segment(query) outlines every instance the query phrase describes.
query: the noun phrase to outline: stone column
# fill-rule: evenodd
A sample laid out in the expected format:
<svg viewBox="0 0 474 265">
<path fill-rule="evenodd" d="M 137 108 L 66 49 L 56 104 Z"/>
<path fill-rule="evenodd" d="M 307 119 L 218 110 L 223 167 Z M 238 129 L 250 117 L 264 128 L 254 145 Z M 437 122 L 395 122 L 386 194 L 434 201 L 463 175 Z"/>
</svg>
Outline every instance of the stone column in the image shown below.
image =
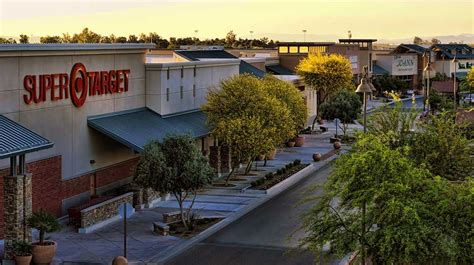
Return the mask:
<svg viewBox="0 0 474 265">
<path fill-rule="evenodd" d="M 220 161 L 220 147 L 218 146 L 210 146 L 209 162 L 212 168 L 213 167 L 215 169 L 218 175 L 219 177 L 221 172 Z"/>
<path fill-rule="evenodd" d="M 13 259 L 12 253 L 13 249 L 12 248 L 13 242 L 21 240 L 24 241 L 31 242 L 32 239 L 31 230 L 26 224 L 26 220 L 32 213 L 32 178 L 31 174 L 24 174 L 26 175 L 8 176 L 4 177 L 4 221 L 5 225 L 4 234 L 4 259 Z"/>
<path fill-rule="evenodd" d="M 225 145 L 222 145 L 220 150 L 221 166 L 221 173 L 228 173 L 230 172 L 231 162 L 230 150 L 229 146 Z"/>
</svg>

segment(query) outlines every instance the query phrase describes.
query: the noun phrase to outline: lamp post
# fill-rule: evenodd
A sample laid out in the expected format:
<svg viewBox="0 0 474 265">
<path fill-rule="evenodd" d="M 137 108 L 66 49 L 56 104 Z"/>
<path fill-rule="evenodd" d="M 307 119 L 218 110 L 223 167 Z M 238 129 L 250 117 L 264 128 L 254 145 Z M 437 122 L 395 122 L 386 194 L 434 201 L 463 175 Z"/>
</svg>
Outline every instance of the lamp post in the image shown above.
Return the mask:
<svg viewBox="0 0 474 265">
<path fill-rule="evenodd" d="M 454 65 L 453 85 L 453 89 L 454 103 L 454 111 L 456 114 L 457 106 L 457 89 L 456 84 L 457 84 L 456 80 L 457 70 L 457 65 L 458 61 L 455 54 L 453 61 L 452 59 L 452 61 Z"/>
<path fill-rule="evenodd" d="M 430 103 L 429 105 L 430 97 L 430 80 L 432 73 L 434 73 L 433 69 L 432 69 L 430 61 L 428 61 L 427 65 L 424 69 L 423 71 L 426 79 L 426 97 L 424 103 L 424 110 L 430 111 Z"/>
<path fill-rule="evenodd" d="M 194 30 L 195 36 L 195 45 L 199 44 L 198 43 L 198 37 L 197 39 L 198 30 L 196 30 L 198 29 Z"/>
<path fill-rule="evenodd" d="M 307 30 L 305 29 L 302 30 L 302 31 L 304 35 L 304 42 L 306 42 L 306 34 Z"/>
<path fill-rule="evenodd" d="M 367 93 L 371 93 L 372 91 L 371 87 L 367 79 L 368 76 L 367 71 L 367 66 L 364 66 L 364 74 L 358 87 L 357 88 L 356 92 L 359 93 L 363 93 L 363 120 L 364 134 L 366 134 L 367 130 L 366 126 L 367 124 Z M 365 222 L 366 210 L 366 203 L 363 203 L 362 208 L 362 214 L 361 237 L 360 241 L 361 245 L 361 256 L 362 264 L 365 265 L 365 256 L 366 258 L 365 249 L 365 236 L 366 226 Z"/>
<path fill-rule="evenodd" d="M 364 110 L 363 115 L 364 125 L 363 123 L 364 129 L 364 133 L 366 133 L 366 126 L 367 106 L 367 95 L 368 93 L 372 93 L 372 88 L 370 83 L 369 85 L 369 82 L 367 78 L 366 66 L 365 65 L 364 70 L 365 72 L 358 87 L 357 88 L 356 93 L 363 93 L 363 106 Z"/>
<path fill-rule="evenodd" d="M 250 48 L 252 48 L 253 40 L 253 35 L 254 31 L 252 30 L 250 30 L 251 37 L 250 42 Z"/>
</svg>

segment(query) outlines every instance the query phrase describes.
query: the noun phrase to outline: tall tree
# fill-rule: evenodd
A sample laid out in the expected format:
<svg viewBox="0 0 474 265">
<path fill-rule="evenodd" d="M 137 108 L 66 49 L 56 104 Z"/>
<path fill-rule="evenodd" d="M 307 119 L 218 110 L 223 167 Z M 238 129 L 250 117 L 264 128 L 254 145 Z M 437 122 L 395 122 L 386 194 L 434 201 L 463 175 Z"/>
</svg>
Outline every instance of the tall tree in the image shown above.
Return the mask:
<svg viewBox="0 0 474 265">
<path fill-rule="evenodd" d="M 221 82 L 220 89 L 215 89 L 210 91 L 207 97 L 207 102 L 202 108 L 208 115 L 208 123 L 214 127 L 213 134 L 221 141 L 230 146 L 231 151 L 239 163 L 247 163 L 246 174 L 250 170 L 252 162 L 260 153 L 265 153 L 274 148 L 276 143 L 288 140 L 294 136 L 296 131 L 295 124 L 291 119 L 291 115 L 290 111 L 285 104 L 267 90 L 264 85 L 263 81 L 251 75 L 245 74 L 230 78 Z M 229 179 L 235 168 L 233 167 Z"/>
<path fill-rule="evenodd" d="M 424 40 L 421 38 L 417 36 L 415 36 L 413 42 L 413 44 L 417 44 L 419 45 L 424 44 Z"/>
<path fill-rule="evenodd" d="M 231 29 L 226 35 L 225 42 L 225 46 L 229 48 L 231 48 L 235 46 L 236 44 L 236 35 Z"/>
<path fill-rule="evenodd" d="M 348 128 L 348 124 L 354 121 L 361 112 L 362 103 L 358 94 L 352 91 L 344 90 L 340 90 L 333 99 L 322 104 L 321 105 L 321 116 L 326 119 L 330 119 L 330 120 L 338 118 L 342 123 L 342 128 L 343 134 L 345 137 Z"/>
<path fill-rule="evenodd" d="M 210 183 L 214 174 L 214 170 L 210 167 L 206 157 L 201 154 L 194 144 L 194 139 L 187 135 L 167 136 L 162 143 L 155 141 L 148 143 L 145 147 L 135 173 L 134 177 L 134 181 L 141 186 L 145 188 L 150 188 L 162 194 L 170 193 L 175 197 L 178 202 L 180 210 L 182 223 L 189 230 L 192 226 L 191 219 L 192 215 L 191 213 L 198 190 L 205 185 Z M 192 200 L 189 207 L 185 208 L 184 203 L 188 199 Z"/>
<path fill-rule="evenodd" d="M 83 29 L 81 33 L 77 34 L 74 34 L 72 38 L 72 42 L 77 43 L 100 43 L 101 37 L 102 36 L 90 30 L 87 27 Z"/>
<path fill-rule="evenodd" d="M 343 256 L 357 250 L 359 259 L 366 256 L 375 264 L 430 264 L 434 261 L 441 261 L 445 264 L 461 259 L 472 261 L 473 257 L 472 251 L 465 252 L 472 243 L 472 224 L 456 226 L 456 222 L 465 222 L 466 218 L 472 218 L 473 196 L 465 189 L 474 189 L 473 183 L 463 183 L 462 194 L 463 198 L 457 195 L 457 184 L 452 184 L 439 177 L 433 177 L 429 171 L 422 166 L 414 164 L 408 156 L 405 148 L 393 149 L 386 145 L 382 139 L 372 134 L 365 136 L 360 134 L 352 150 L 338 159 L 333 173 L 329 178 L 324 188 L 324 194 L 305 218 L 304 225 L 309 235 L 300 243 L 319 253 L 325 245 L 329 243 L 330 249 L 329 253 Z M 460 214 L 451 216 L 453 207 Z M 462 202 L 466 203 L 463 208 L 459 207 Z M 463 242 L 467 238 L 469 242 Z"/>
<path fill-rule="evenodd" d="M 319 53 L 315 54 L 311 53 L 306 58 L 302 59 L 297 67 L 297 73 L 304 78 L 305 83 L 312 89 L 316 90 L 318 94 L 317 101 L 319 109 L 319 103 L 323 103 L 332 97 L 337 94 L 337 92 L 344 89 L 355 90 L 355 87 L 352 81 L 353 75 L 350 61 L 342 55 L 335 54 L 325 55 Z M 316 116 L 313 123 L 313 127 L 316 120 Z"/>
<path fill-rule="evenodd" d="M 23 44 L 25 44 L 29 43 L 29 36 L 25 34 L 20 34 L 19 38 L 19 42 Z"/>
<path fill-rule="evenodd" d="M 40 37 L 40 43 L 62 43 L 62 40 L 60 36 L 51 36 L 47 35 L 47 36 Z"/>
</svg>

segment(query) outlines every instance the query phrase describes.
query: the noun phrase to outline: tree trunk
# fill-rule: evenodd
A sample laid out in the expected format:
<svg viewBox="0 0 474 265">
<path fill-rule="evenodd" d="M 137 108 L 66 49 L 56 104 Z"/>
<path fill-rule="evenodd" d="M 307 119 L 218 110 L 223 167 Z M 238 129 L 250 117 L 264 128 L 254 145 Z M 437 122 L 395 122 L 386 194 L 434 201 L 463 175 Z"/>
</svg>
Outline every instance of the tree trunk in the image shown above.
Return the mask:
<svg viewBox="0 0 474 265">
<path fill-rule="evenodd" d="M 191 225 L 191 212 L 197 196 L 197 192 L 195 190 L 193 193 L 193 198 L 191 203 L 186 212 L 186 216 L 185 217 L 187 221 L 188 224 Z"/>
<path fill-rule="evenodd" d="M 251 169 L 251 168 L 253 161 L 254 160 L 249 159 L 249 162 L 246 167 L 244 174 L 248 174 Z"/>
<path fill-rule="evenodd" d="M 267 155 L 265 155 L 263 167 L 265 167 L 267 164 Z"/>
<path fill-rule="evenodd" d="M 232 167 L 232 168 L 229 174 L 226 179 L 225 184 L 225 186 L 227 186 L 230 179 L 235 169 L 235 167 Z"/>
<path fill-rule="evenodd" d="M 39 233 L 39 239 L 40 245 L 43 245 L 44 242 L 45 232 L 44 230 L 40 230 Z"/>
<path fill-rule="evenodd" d="M 176 199 L 177 199 L 180 211 L 181 220 L 183 224 L 187 231 L 189 229 L 185 216 L 183 206 L 184 199 L 186 198 L 186 195 L 183 199 L 181 192 L 178 196 L 178 194 L 174 194 Z"/>
</svg>

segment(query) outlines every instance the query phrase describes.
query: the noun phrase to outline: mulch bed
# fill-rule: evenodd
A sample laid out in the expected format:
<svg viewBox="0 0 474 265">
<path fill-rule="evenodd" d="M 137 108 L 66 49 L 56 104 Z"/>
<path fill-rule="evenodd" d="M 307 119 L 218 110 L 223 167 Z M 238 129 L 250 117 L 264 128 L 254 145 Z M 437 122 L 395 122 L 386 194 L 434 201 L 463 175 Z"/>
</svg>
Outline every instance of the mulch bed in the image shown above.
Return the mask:
<svg viewBox="0 0 474 265">
<path fill-rule="evenodd" d="M 272 187 L 286 179 L 298 172 L 309 165 L 310 164 L 300 164 L 300 165 L 293 167 L 282 174 L 275 174 L 271 180 L 267 180 L 261 185 L 253 187 L 251 187 L 251 189 L 262 190 L 266 190 Z"/>
<path fill-rule="evenodd" d="M 202 219 L 198 219 L 193 222 L 195 222 L 193 226 L 192 230 L 187 230 L 181 222 L 170 224 L 169 223 L 170 231 L 170 235 L 175 236 L 177 236 L 183 238 L 190 238 L 198 234 L 215 224 L 224 219 L 222 218 L 204 218 Z"/>
<path fill-rule="evenodd" d="M 217 187 L 235 187 L 236 185 L 229 183 L 227 185 L 224 183 L 213 183 L 212 186 Z"/>
</svg>

